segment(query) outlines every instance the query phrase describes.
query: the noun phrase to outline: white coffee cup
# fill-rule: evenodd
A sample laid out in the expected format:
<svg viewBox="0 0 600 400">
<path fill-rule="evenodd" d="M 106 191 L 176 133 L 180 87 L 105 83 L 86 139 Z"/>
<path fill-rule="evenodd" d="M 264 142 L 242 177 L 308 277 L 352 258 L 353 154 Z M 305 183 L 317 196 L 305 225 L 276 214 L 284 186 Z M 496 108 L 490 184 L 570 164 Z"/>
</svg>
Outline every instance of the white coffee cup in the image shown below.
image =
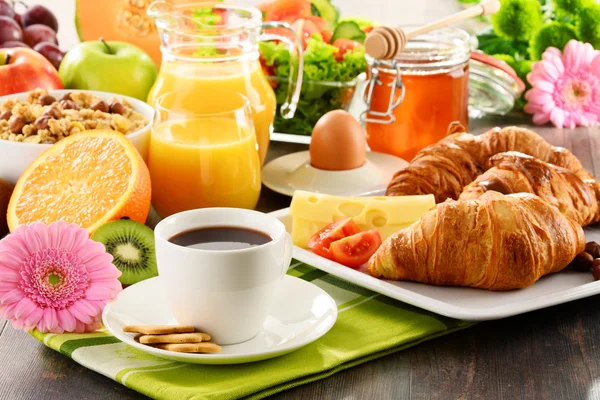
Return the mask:
<svg viewBox="0 0 600 400">
<path fill-rule="evenodd" d="M 197 329 L 211 334 L 213 341 L 221 345 L 240 343 L 251 339 L 258 334 L 267 316 L 278 284 L 286 273 L 292 258 L 292 241 L 282 222 L 273 216 L 255 211 L 231 208 L 206 208 L 183 212 L 170 216 L 158 223 L 155 229 L 156 251 L 159 276 L 168 301 L 178 324 L 193 326 Z M 273 239 L 263 245 L 234 250 L 206 250 L 180 246 L 169 241 L 172 237 L 183 232 L 201 228 L 228 226 L 255 229 L 268 235 Z"/>
</svg>

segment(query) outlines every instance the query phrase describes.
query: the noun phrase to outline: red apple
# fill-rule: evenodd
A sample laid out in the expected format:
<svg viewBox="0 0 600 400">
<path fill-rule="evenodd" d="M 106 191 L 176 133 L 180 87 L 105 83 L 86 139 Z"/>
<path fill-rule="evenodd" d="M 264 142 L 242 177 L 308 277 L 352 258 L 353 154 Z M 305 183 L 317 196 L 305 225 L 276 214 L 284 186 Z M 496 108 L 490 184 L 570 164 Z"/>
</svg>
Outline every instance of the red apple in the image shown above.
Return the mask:
<svg viewBox="0 0 600 400">
<path fill-rule="evenodd" d="M 49 90 L 56 89 L 63 89 L 63 85 L 55 68 L 45 57 L 30 49 L 26 48 L 10 48 L 8 49 L 0 49 L 0 96 L 28 91 L 40 88 Z"/>
</svg>

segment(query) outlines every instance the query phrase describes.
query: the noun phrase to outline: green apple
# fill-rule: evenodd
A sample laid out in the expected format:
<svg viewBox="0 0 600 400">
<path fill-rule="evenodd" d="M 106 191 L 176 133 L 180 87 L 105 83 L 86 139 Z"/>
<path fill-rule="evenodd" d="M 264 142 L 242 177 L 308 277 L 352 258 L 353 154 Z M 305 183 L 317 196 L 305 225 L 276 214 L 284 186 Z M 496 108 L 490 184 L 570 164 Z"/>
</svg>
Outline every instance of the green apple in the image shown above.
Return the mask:
<svg viewBox="0 0 600 400">
<path fill-rule="evenodd" d="M 127 42 L 107 41 L 102 40 L 84 42 L 71 49 L 65 56 L 59 68 L 59 75 L 66 89 L 93 90 L 115 93 L 132 97 L 145 101 L 149 92 L 157 77 L 157 69 L 152 59 L 141 49 Z"/>
</svg>

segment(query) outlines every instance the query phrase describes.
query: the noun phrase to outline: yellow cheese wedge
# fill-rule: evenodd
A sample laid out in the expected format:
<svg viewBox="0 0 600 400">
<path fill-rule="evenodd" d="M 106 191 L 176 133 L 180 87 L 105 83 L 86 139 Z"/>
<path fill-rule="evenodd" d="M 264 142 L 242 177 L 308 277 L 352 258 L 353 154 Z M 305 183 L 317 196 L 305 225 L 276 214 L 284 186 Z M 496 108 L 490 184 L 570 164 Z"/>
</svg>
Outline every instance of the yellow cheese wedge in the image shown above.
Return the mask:
<svg viewBox="0 0 600 400">
<path fill-rule="evenodd" d="M 290 208 L 290 214 L 293 220 L 292 235 L 294 244 L 306 249 L 310 237 L 327 225 L 335 221 L 346 218 L 351 218 L 362 230 L 377 229 L 384 240 L 396 232 L 408 226 L 418 220 L 422 214 L 435 206 L 435 200 L 433 195 L 403 196 L 342 197 L 302 191 L 296 191 L 293 196 Z"/>
</svg>

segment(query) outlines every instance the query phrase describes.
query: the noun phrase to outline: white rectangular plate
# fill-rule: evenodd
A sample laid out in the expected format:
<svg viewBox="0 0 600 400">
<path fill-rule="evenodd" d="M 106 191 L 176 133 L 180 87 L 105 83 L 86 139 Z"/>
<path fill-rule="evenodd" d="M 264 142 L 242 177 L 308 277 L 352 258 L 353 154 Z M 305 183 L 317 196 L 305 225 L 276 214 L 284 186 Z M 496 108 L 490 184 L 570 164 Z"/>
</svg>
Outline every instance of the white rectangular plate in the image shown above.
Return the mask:
<svg viewBox="0 0 600 400">
<path fill-rule="evenodd" d="M 316 255 L 310 251 L 295 246 L 293 252 L 294 258 L 328 273 L 373 291 L 444 316 L 471 321 L 478 321 L 499 319 L 595 295 L 600 293 L 600 281 L 594 281 L 592 274 L 572 271 L 565 271 L 544 277 L 529 288 L 504 292 L 497 292 L 480 289 L 461 287 L 445 287 L 409 282 L 401 282 L 378 279 L 371 276 L 364 270 L 355 270 Z M 286 224 L 287 231 L 291 233 L 292 219 L 287 208 L 270 213 Z M 586 240 L 600 242 L 600 226 L 586 229 Z M 369 192 L 369 195 L 382 195 L 380 191 Z"/>
</svg>

